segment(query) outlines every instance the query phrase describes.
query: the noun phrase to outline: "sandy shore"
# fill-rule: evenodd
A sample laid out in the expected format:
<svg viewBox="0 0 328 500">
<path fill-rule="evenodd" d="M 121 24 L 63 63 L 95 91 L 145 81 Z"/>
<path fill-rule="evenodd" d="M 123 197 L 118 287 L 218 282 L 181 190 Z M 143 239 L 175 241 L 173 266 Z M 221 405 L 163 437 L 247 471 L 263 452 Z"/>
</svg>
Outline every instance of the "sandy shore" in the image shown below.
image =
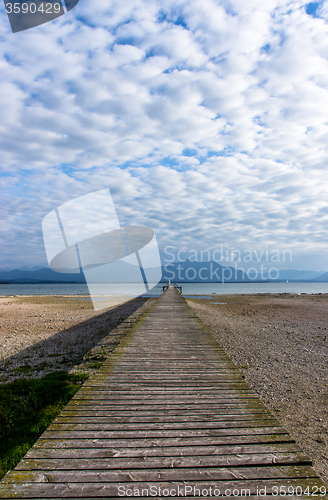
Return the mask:
<svg viewBox="0 0 328 500">
<path fill-rule="evenodd" d="M 209 300 L 188 299 L 189 304 L 204 323 L 208 326 L 219 342 L 243 373 L 246 381 L 265 403 L 313 461 L 315 468 L 328 485 L 328 388 L 327 384 L 328 368 L 328 295 L 318 295 L 263 294 L 259 295 L 238 295 L 214 296 Z"/>
<path fill-rule="evenodd" d="M 24 376 L 40 377 L 54 370 L 61 370 L 74 371 L 78 368 L 92 373 L 94 367 L 106 358 L 125 334 L 125 330 L 150 306 L 154 299 L 146 299 L 138 298 L 117 306 L 108 309 L 103 312 L 95 312 L 89 297 L 73 296 L 32 296 L 28 297 L 0 297 L 0 383 L 9 382 Z M 124 321 L 124 328 L 120 327 Z"/>
</svg>

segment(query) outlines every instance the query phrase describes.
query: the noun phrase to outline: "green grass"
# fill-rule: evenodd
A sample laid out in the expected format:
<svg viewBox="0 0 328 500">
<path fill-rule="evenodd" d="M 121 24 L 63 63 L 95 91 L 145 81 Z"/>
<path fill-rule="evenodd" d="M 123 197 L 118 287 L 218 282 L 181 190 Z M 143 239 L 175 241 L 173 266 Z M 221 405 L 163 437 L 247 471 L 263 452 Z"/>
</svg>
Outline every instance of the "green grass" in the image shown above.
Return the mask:
<svg viewBox="0 0 328 500">
<path fill-rule="evenodd" d="M 103 364 L 103 362 L 94 362 L 89 364 L 89 368 L 94 369 L 99 369 Z"/>
<path fill-rule="evenodd" d="M 88 374 L 69 374 L 63 371 L 59 371 L 47 375 L 40 379 L 24 379 L 10 383 L 0 385 L 0 478 L 5 475 L 7 471 L 13 469 L 61 410 L 69 401 L 88 377 Z"/>
</svg>

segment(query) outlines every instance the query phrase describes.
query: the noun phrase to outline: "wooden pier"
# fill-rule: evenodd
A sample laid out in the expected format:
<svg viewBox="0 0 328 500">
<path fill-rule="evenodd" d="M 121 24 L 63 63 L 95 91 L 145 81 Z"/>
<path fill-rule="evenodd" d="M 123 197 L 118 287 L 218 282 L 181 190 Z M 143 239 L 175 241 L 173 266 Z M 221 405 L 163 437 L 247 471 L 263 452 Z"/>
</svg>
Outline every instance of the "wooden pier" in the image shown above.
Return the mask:
<svg viewBox="0 0 328 500">
<path fill-rule="evenodd" d="M 175 287 L 169 287 L 96 374 L 89 379 L 13 471 L 9 472 L 0 484 L 0 498 L 37 499 L 73 499 L 120 498 L 137 496 L 159 498 L 185 496 L 196 498 L 204 496 L 243 496 L 262 499 L 273 494 L 273 498 L 327 498 L 324 485 L 313 469 L 309 460 L 247 385 L 239 371 L 193 313 Z"/>
</svg>

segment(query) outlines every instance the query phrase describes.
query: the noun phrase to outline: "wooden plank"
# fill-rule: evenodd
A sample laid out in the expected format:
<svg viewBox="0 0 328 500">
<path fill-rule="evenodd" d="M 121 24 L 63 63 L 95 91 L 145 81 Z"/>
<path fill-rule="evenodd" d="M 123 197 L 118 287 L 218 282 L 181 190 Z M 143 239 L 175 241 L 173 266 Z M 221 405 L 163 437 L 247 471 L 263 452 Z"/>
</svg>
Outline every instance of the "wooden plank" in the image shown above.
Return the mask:
<svg viewBox="0 0 328 500">
<path fill-rule="evenodd" d="M 136 447 L 132 448 L 123 447 L 107 448 L 98 448 L 94 447 L 86 448 L 71 448 L 67 449 L 63 448 L 56 449 L 50 448 L 42 448 L 32 447 L 24 458 L 90 458 L 131 457 L 167 457 L 200 456 L 204 455 L 209 456 L 219 455 L 224 456 L 233 456 L 259 454 L 298 454 L 303 457 L 303 454 L 295 443 L 278 443 L 257 444 L 257 443 L 244 445 L 206 446 L 183 446 L 140 448 Z"/>
<path fill-rule="evenodd" d="M 190 406 L 199 405 L 203 406 L 208 405 L 217 405 L 234 404 L 238 405 L 252 403 L 263 407 L 263 404 L 255 397 L 248 394 L 235 394 L 220 395 L 199 401 L 197 399 L 194 401 L 190 399 L 186 401 L 178 399 L 174 400 L 168 402 L 168 405 L 181 404 L 179 405 L 185 404 L 186 407 Z M 77 396 L 75 396 L 70 405 L 77 403 L 81 400 L 91 402 L 96 404 L 98 401 L 102 403 L 106 402 L 113 405 L 116 404 L 120 406 L 132 404 L 134 405 L 138 405 L 137 400 L 118 400 L 110 397 L 110 395 L 106 396 L 100 393 L 93 393 L 88 396 L 81 393 Z M 149 404 L 144 403 L 144 406 L 165 405 L 165 401 L 158 401 L 154 400 L 149 402 Z"/>
<path fill-rule="evenodd" d="M 275 493 L 275 488 L 295 488 L 299 488 L 304 492 L 308 487 L 311 493 L 322 487 L 322 481 L 317 479 L 289 479 L 261 480 L 252 481 L 242 480 L 215 482 L 208 481 L 195 484 L 191 482 L 169 482 L 147 483 L 126 483 L 121 486 L 121 492 L 125 492 L 127 488 L 131 490 L 131 497 L 140 496 L 142 490 L 154 491 L 154 493 L 165 490 L 172 491 L 180 489 L 185 495 L 183 496 L 194 497 L 195 491 L 198 499 L 202 495 L 197 493 L 197 490 L 201 491 L 205 489 L 220 490 L 220 495 L 225 496 L 230 496 L 233 490 L 242 490 L 246 492 L 244 496 L 248 496 L 248 490 L 251 495 L 256 496 L 260 490 L 266 492 L 266 496 Z M 61 498 L 86 498 L 90 497 L 97 498 L 122 498 L 123 495 L 119 496 L 118 484 L 97 482 L 80 484 L 75 482 L 64 483 L 53 483 L 47 482 L 44 476 L 40 475 L 40 479 L 44 482 L 36 483 L 29 483 L 3 484 L 1 490 L 2 498 L 35 498 L 42 499 L 58 497 Z M 324 495 L 325 496 L 315 497 L 321 500 L 327 500 L 328 496 Z M 230 495 L 223 495 L 229 490 Z M 139 491 L 139 496 L 134 493 Z M 162 495 L 156 496 L 154 497 L 158 498 Z"/>
<path fill-rule="evenodd" d="M 123 383 L 117 382 L 113 383 L 110 378 L 108 380 L 101 378 L 94 387 L 102 386 L 100 384 L 107 387 L 109 393 L 121 393 L 123 394 L 128 393 L 133 394 L 151 393 L 155 394 L 165 392 L 175 394 L 193 394 L 194 392 L 202 394 L 215 394 L 218 389 L 227 385 L 232 389 L 236 388 L 237 389 L 244 388 L 250 389 L 244 382 L 240 382 L 225 384 L 216 383 L 214 384 L 209 384 L 193 383 L 189 389 L 184 386 L 184 388 L 180 388 L 179 386 L 166 386 L 164 380 L 162 387 L 157 385 L 151 387 L 148 385 L 139 384 L 135 381 L 132 383 Z M 93 388 L 93 386 L 86 385 L 85 388 Z M 85 387 L 83 386 L 81 390 Z"/>
<path fill-rule="evenodd" d="M 212 356 L 200 357 L 197 352 L 197 356 L 193 356 L 193 360 L 170 357 L 170 364 L 172 367 L 185 368 L 194 368 L 197 366 L 212 368 L 221 368 L 237 370 L 237 368 L 230 359 L 218 359 L 217 356 Z M 167 368 L 167 361 L 160 358 L 152 359 L 139 357 L 136 359 L 129 357 L 123 357 L 120 362 L 120 366 L 123 368 L 128 369 L 135 366 L 140 366 L 146 369 L 155 366 L 158 368 Z"/>
<path fill-rule="evenodd" d="M 163 410 L 169 414 L 174 414 L 179 415 L 186 414 L 193 412 L 194 414 L 201 413 L 215 414 L 221 411 L 261 411 L 264 406 L 257 402 L 251 403 L 246 401 L 244 403 L 203 405 L 171 405 L 164 406 L 158 405 L 144 405 L 132 408 L 127 405 L 112 405 L 102 401 L 92 402 L 87 400 L 83 401 L 79 401 L 75 401 L 66 406 L 67 411 L 89 411 L 93 409 L 97 411 L 106 411 L 113 415 L 123 414 L 127 415 L 132 412 L 136 415 L 163 414 Z"/>
<path fill-rule="evenodd" d="M 51 483 L 80 482 L 84 483 L 99 482 L 115 483 L 142 482 L 172 481 L 179 482 L 183 476 L 184 481 L 232 481 L 236 479 L 245 480 L 249 480 L 286 478 L 293 479 L 318 478 L 313 468 L 305 465 L 298 466 L 298 465 L 279 466 L 271 465 L 273 466 L 251 467 L 201 468 L 178 468 L 172 467 L 166 468 L 162 466 L 160 470 L 154 469 L 104 470 L 50 470 L 45 471 L 31 470 L 22 471 L 18 470 L 13 470 L 9 478 L 4 477 L 4 483 L 9 482 L 19 483 L 20 482 L 42 482 L 46 481 Z"/>
<path fill-rule="evenodd" d="M 58 438 L 47 436 L 44 432 L 40 439 L 35 443 L 34 447 L 39 448 L 90 448 L 94 447 L 101 448 L 129 448 L 142 447 L 151 448 L 183 446 L 203 446 L 240 445 L 254 443 L 258 443 L 262 444 L 267 443 L 289 442 L 293 443 L 295 442 L 288 434 L 286 430 L 285 433 L 277 434 L 267 434 L 220 436 L 203 436 L 199 438 L 168 438 L 124 439 L 104 439 L 99 434 L 97 438 L 89 438 L 83 434 L 76 438 L 69 433 L 65 440 L 57 434 Z"/>
<path fill-rule="evenodd" d="M 160 414 L 156 416 L 151 416 L 147 417 L 143 416 L 126 417 L 124 413 L 122 416 L 111 417 L 107 412 L 103 412 L 102 416 L 95 414 L 100 412 L 94 412 L 88 415 L 84 412 L 69 412 L 64 414 L 62 412 L 54 421 L 55 424 L 68 423 L 79 424 L 84 423 L 89 424 L 93 423 L 116 424 L 155 424 L 153 423 L 165 425 L 173 424 L 186 426 L 187 421 L 189 426 L 202 423 L 207 424 L 211 423 L 245 421 L 256 420 L 256 414 L 252 413 L 231 414 L 211 415 L 204 414 L 206 415 L 173 416 L 169 417 L 169 416 Z M 262 420 L 264 417 L 268 420 L 272 419 L 269 413 L 265 415 L 258 413 L 258 418 Z"/>
<path fill-rule="evenodd" d="M 60 414 L 56 419 L 71 417 L 76 419 L 80 416 L 84 418 L 93 417 L 91 418 L 105 417 L 108 422 L 114 421 L 127 422 L 137 422 L 141 420 L 145 422 L 160 421 L 185 421 L 186 418 L 189 421 L 199 421 L 205 419 L 208 421 L 214 421 L 220 419 L 224 420 L 230 417 L 242 418 L 243 416 L 247 417 L 253 415 L 273 415 L 269 412 L 258 408 L 246 408 L 224 409 L 216 408 L 208 411 L 204 410 L 194 411 L 188 411 L 180 410 L 179 412 L 169 411 L 164 413 L 154 411 L 150 412 L 144 411 L 129 411 L 123 413 L 120 411 L 107 410 L 103 411 L 98 409 L 98 407 L 86 406 L 79 406 L 74 410 L 69 407 Z"/>
<path fill-rule="evenodd" d="M 224 419 L 230 416 L 241 417 L 251 415 L 272 415 L 268 412 L 263 412 L 258 408 L 215 409 L 209 410 L 190 411 L 178 410 L 177 411 L 169 410 L 165 413 L 158 411 L 148 411 L 136 410 L 126 411 L 114 410 L 110 407 L 104 411 L 100 408 L 89 405 L 82 406 L 80 405 L 73 409 L 69 409 L 62 411 L 58 418 L 74 417 L 78 418 L 79 416 L 87 418 L 92 417 L 106 417 L 108 422 L 115 421 L 123 422 L 126 421 L 137 422 L 142 421 L 147 422 L 158 421 L 201 421 L 205 419 L 208 421 L 215 421 L 221 417 Z"/>
<path fill-rule="evenodd" d="M 183 395 L 182 393 L 174 394 L 166 393 L 158 394 L 151 393 L 139 394 L 137 399 L 136 395 L 129 394 L 127 395 L 123 394 L 118 396 L 114 393 L 107 391 L 103 388 L 98 388 L 94 390 L 89 388 L 79 392 L 79 397 L 74 398 L 74 400 L 84 398 L 90 395 L 90 396 L 103 398 L 105 395 L 107 400 L 116 401 L 128 401 L 134 403 L 151 400 L 155 400 L 159 401 L 163 400 L 170 401 L 187 401 L 201 403 L 208 401 L 216 401 L 228 397 L 241 399 L 240 398 L 254 399 L 253 398 L 254 393 L 245 388 L 244 390 L 239 388 L 237 389 L 223 388 L 217 387 L 217 394 L 197 394 L 199 393 Z"/>
<path fill-rule="evenodd" d="M 70 458 L 32 459 L 24 458 L 14 470 L 93 470 L 140 469 L 163 469 L 172 467 L 177 468 L 190 468 L 227 467 L 251 465 L 253 466 L 278 465 L 311 465 L 305 454 L 297 452 L 295 453 L 274 453 L 226 455 L 214 456 L 206 455 L 208 456 L 158 457 L 141 457 L 133 458 L 129 457 L 123 458 L 83 458 L 79 457 L 75 459 Z"/>
<path fill-rule="evenodd" d="M 246 400 L 255 401 L 264 408 L 265 408 L 264 404 L 252 393 L 241 385 L 237 386 L 218 386 L 215 393 L 204 391 L 202 400 L 207 401 L 213 401 L 218 402 L 220 401 L 229 403 L 230 401 L 235 402 Z M 149 394 L 150 396 L 163 395 L 162 393 L 166 391 L 168 397 L 174 397 L 175 399 L 181 396 L 183 401 L 184 399 L 190 400 L 194 399 L 191 394 L 187 394 L 185 398 L 183 396 L 182 390 L 184 389 L 189 392 L 195 391 L 195 398 L 197 394 L 202 393 L 202 387 L 199 383 L 192 385 L 181 384 L 181 392 L 172 391 L 171 388 L 175 386 L 168 381 L 168 385 L 165 385 L 155 382 L 143 385 L 135 385 L 140 391 L 140 387 L 145 389 L 145 395 Z M 72 400 L 72 402 L 84 398 L 85 400 L 90 399 L 88 394 L 91 394 L 94 399 L 103 399 L 104 395 L 106 395 L 106 399 L 114 400 L 119 399 L 123 401 L 125 399 L 132 399 L 134 398 L 124 398 L 124 393 L 122 398 L 115 397 L 115 391 L 111 391 L 111 387 L 109 387 L 108 391 L 106 394 L 102 394 L 107 391 L 100 391 L 87 388 L 83 392 L 78 391 Z M 121 391 L 133 392 L 133 385 L 122 383 L 120 387 Z M 136 400 L 140 395 L 135 395 L 134 399 Z M 153 391 L 154 386 L 157 390 Z"/>
<path fill-rule="evenodd" d="M 211 387 L 200 386 L 197 390 L 197 386 L 190 389 L 184 389 L 176 387 L 157 387 L 159 386 L 151 387 L 147 386 L 143 387 L 141 385 L 137 386 L 136 385 L 130 386 L 127 384 L 117 384 L 113 385 L 109 383 L 108 384 L 102 383 L 104 384 L 87 385 L 83 386 L 83 389 L 94 390 L 102 390 L 107 389 L 108 394 L 119 397 L 123 396 L 132 396 L 136 397 L 136 395 L 140 396 L 155 395 L 182 395 L 188 396 L 193 395 L 206 396 L 208 397 L 215 396 L 218 389 L 225 388 L 226 384 L 216 384 Z M 231 390 L 236 389 L 250 394 L 254 394 L 245 383 L 228 384 L 227 386 Z"/>
<path fill-rule="evenodd" d="M 148 383 L 144 385 L 135 383 L 137 382 L 133 380 L 131 384 L 118 381 L 114 382 L 110 379 L 102 379 L 95 383 L 86 383 L 82 390 L 90 389 L 95 390 L 107 390 L 111 393 L 121 393 L 122 395 L 132 393 L 137 390 L 141 395 L 143 392 L 152 394 L 160 393 L 165 390 L 174 394 L 182 394 L 184 393 L 183 389 L 178 386 L 166 386 L 164 382 L 161 387 L 157 385 L 150 387 Z M 199 394 L 215 394 L 218 389 L 223 388 L 227 388 L 230 390 L 235 389 L 251 392 L 250 387 L 243 381 L 235 382 L 223 382 L 217 381 L 215 384 L 193 383 L 190 389 L 186 388 L 184 389 L 189 394 L 193 394 L 194 390 L 197 394 L 197 385 Z"/>
<path fill-rule="evenodd" d="M 148 382 L 149 380 L 154 381 L 161 380 L 163 383 L 163 375 L 165 375 L 165 382 L 190 381 L 200 379 L 200 383 L 212 382 L 215 383 L 224 381 L 228 383 L 238 381 L 243 381 L 241 374 L 236 372 L 232 373 L 224 373 L 220 372 L 214 373 L 206 373 L 200 374 L 195 372 L 191 374 L 185 373 L 177 374 L 173 372 L 154 374 L 150 371 L 138 373 L 130 373 L 127 369 L 127 371 L 115 373 L 115 372 L 112 373 L 111 380 L 115 382 L 116 377 L 119 381 L 130 380 L 135 380 L 135 377 L 138 376 L 138 382 Z"/>
<path fill-rule="evenodd" d="M 219 399 L 214 398 L 206 400 L 192 399 L 181 400 L 180 398 L 168 398 L 167 400 L 164 398 L 159 399 L 153 398 L 145 400 L 147 401 L 139 400 L 111 399 L 105 395 L 101 399 L 101 395 L 96 395 L 92 394 L 88 399 L 88 404 L 93 403 L 96 405 L 99 401 L 103 404 L 105 403 L 113 408 L 123 407 L 127 409 L 130 407 L 148 408 L 150 407 L 159 409 L 162 408 L 166 408 L 171 406 L 175 407 L 188 408 L 192 406 L 196 407 L 200 406 L 203 408 L 217 408 L 222 406 L 229 402 L 240 406 L 243 402 L 246 407 L 253 400 L 245 396 L 243 397 L 238 397 L 232 393 L 229 399 L 229 395 Z M 74 404 L 83 403 L 86 399 L 82 394 L 81 397 L 74 399 Z M 259 408 L 258 400 L 253 401 Z"/>
<path fill-rule="evenodd" d="M 173 366 L 171 372 L 170 367 L 170 362 L 168 361 L 165 368 L 159 370 L 154 367 L 159 365 L 151 365 L 145 369 L 145 365 L 138 367 L 121 367 L 119 368 L 114 366 L 111 373 L 115 376 L 125 376 L 129 374 L 137 374 L 141 376 L 146 376 L 150 373 L 155 378 L 163 373 L 169 376 L 172 375 L 191 377 L 194 376 L 213 377 L 215 379 L 220 376 L 235 377 L 237 376 L 240 377 L 240 372 L 236 368 L 234 369 L 226 367 L 226 368 L 202 368 L 196 365 L 192 369 L 182 368 L 178 369 Z"/>
<path fill-rule="evenodd" d="M 82 397 L 76 398 L 66 407 L 73 411 L 81 406 L 86 407 L 91 406 L 97 408 L 102 408 L 106 405 L 114 411 L 119 410 L 121 408 L 129 411 L 130 408 L 137 408 L 141 411 L 145 411 L 166 409 L 185 410 L 185 411 L 198 409 L 204 411 L 208 410 L 210 413 L 214 411 L 232 409 L 236 410 L 251 409 L 265 410 L 264 413 L 268 412 L 258 400 L 245 397 L 243 398 L 236 397 L 232 394 L 229 399 L 228 395 L 222 399 L 212 399 L 206 400 L 197 398 L 182 400 L 179 398 L 174 398 L 168 397 L 168 399 L 162 398 L 158 399 L 154 397 L 144 400 L 139 400 L 139 404 L 136 403 L 137 399 L 133 400 L 127 399 L 111 399 L 105 395 L 101 398 L 100 396 L 96 397 L 92 395 L 88 398 Z"/>
<path fill-rule="evenodd" d="M 53 422 L 48 428 L 49 431 L 54 431 L 66 432 L 71 430 L 76 432 L 81 431 L 94 431 L 123 432 L 127 432 L 160 431 L 162 436 L 164 431 L 173 431 L 184 430 L 187 432 L 201 431 L 231 429 L 241 429 L 261 426 L 266 427 L 271 426 L 276 428 L 278 423 L 274 418 L 264 420 L 262 415 L 258 420 L 251 419 L 247 420 L 236 420 L 232 419 L 227 421 L 209 422 L 205 421 L 197 422 L 182 422 L 138 423 L 138 426 L 134 423 L 112 423 L 92 421 L 79 423 L 80 422 Z"/>
<path fill-rule="evenodd" d="M 56 430 L 52 430 L 49 428 L 45 431 L 43 435 L 45 439 L 53 438 L 60 439 L 77 439 L 81 438 L 90 439 L 104 438 L 109 439 L 126 439 L 149 438 L 172 438 L 217 436 L 256 435 L 284 434 L 287 432 L 280 427 L 269 426 L 257 427 L 248 426 L 248 427 L 213 429 L 205 429 L 167 430 L 148 430 L 118 431 L 98 430 L 94 431 Z"/>
</svg>

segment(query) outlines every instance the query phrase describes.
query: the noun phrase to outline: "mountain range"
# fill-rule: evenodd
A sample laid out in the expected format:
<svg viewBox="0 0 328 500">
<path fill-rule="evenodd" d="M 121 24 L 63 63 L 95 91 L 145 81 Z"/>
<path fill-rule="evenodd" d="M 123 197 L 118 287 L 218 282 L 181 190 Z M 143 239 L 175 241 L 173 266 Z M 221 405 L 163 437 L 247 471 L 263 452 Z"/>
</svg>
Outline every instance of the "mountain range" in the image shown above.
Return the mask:
<svg viewBox="0 0 328 500">
<path fill-rule="evenodd" d="M 232 267 L 225 267 L 215 262 L 191 262 L 187 260 L 182 262 L 172 262 L 162 267 L 162 282 L 167 282 L 169 279 L 172 282 L 208 282 L 212 283 L 217 282 L 243 282 L 274 281 L 279 282 L 283 281 L 316 282 L 328 282 L 328 272 L 302 271 L 291 269 L 280 270 L 278 277 L 276 272 L 270 274 L 257 275 L 250 273 L 251 280 L 242 270 L 236 270 Z M 20 268 L 12 270 L 0 270 L 0 285 L 5 283 L 12 284 L 55 283 L 86 283 L 85 278 L 83 273 L 78 274 L 68 273 L 57 273 L 48 268 L 36 266 L 30 268 L 24 266 Z M 113 277 L 113 282 L 118 282 L 122 273 L 126 276 L 130 276 L 129 264 L 124 264 Z"/>
</svg>

